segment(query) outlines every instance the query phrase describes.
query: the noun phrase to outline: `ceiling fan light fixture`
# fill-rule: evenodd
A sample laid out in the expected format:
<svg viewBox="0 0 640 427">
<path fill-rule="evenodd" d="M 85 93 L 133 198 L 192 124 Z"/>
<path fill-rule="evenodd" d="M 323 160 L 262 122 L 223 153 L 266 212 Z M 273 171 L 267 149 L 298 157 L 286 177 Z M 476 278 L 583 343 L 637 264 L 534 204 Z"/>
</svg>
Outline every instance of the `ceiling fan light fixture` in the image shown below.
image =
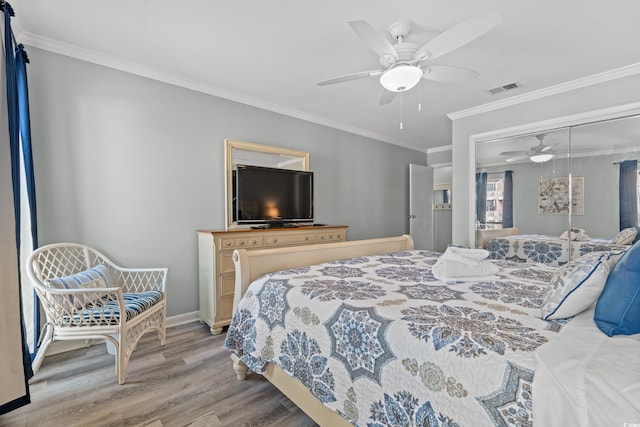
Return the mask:
<svg viewBox="0 0 640 427">
<path fill-rule="evenodd" d="M 537 154 L 529 157 L 532 162 L 539 163 L 543 163 L 552 159 L 553 158 L 553 154 Z"/>
<path fill-rule="evenodd" d="M 380 77 L 380 84 L 387 90 L 393 92 L 401 92 L 406 91 L 414 87 L 419 82 L 423 75 L 423 70 L 417 66 L 409 65 L 399 65 L 384 72 Z"/>
</svg>

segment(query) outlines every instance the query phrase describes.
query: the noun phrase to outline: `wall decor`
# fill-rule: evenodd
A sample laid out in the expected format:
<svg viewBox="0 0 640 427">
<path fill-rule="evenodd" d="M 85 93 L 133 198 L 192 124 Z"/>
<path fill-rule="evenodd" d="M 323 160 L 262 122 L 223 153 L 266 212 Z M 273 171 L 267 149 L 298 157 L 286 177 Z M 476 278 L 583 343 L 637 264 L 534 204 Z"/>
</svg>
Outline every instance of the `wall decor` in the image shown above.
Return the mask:
<svg viewBox="0 0 640 427">
<path fill-rule="evenodd" d="M 573 215 L 584 215 L 584 177 L 571 177 L 571 194 L 570 191 L 570 177 L 561 177 L 557 178 L 541 178 L 539 182 L 539 197 L 538 214 L 570 214 L 570 210 Z"/>
</svg>

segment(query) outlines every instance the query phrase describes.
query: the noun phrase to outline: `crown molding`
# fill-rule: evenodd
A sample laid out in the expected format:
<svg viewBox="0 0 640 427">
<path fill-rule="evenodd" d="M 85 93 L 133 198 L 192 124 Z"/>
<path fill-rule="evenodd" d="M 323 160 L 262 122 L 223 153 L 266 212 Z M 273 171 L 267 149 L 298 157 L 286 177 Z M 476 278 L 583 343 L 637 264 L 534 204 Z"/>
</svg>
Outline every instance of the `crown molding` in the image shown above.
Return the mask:
<svg viewBox="0 0 640 427">
<path fill-rule="evenodd" d="M 452 151 L 453 147 L 453 145 L 451 144 L 443 146 L 435 147 L 434 147 L 427 149 L 427 154 L 429 154 L 439 152 Z"/>
<path fill-rule="evenodd" d="M 451 120 L 455 120 L 497 110 L 503 108 L 512 106 L 558 94 L 598 84 L 633 75 L 640 74 L 640 63 L 635 63 L 615 69 L 578 79 L 522 94 L 501 100 L 446 114 Z"/>
<path fill-rule="evenodd" d="M 423 151 L 412 146 L 403 141 L 394 139 L 387 136 L 349 125 L 275 104 L 259 99 L 250 97 L 218 87 L 182 77 L 156 68 L 147 67 L 134 62 L 127 61 L 113 56 L 103 54 L 74 45 L 39 36 L 29 32 L 22 32 L 19 36 L 20 41 L 25 45 L 125 72 L 180 87 L 273 112 L 360 136 L 417 151 Z"/>
</svg>

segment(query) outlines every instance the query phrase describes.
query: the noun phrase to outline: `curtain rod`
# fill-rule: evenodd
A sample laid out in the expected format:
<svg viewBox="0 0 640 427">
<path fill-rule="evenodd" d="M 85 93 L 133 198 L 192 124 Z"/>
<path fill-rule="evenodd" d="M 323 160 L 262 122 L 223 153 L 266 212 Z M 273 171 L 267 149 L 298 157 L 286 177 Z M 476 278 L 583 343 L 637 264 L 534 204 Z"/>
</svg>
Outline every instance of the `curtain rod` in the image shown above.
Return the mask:
<svg viewBox="0 0 640 427">
<path fill-rule="evenodd" d="M 13 9 L 10 4 L 5 2 L 4 0 L 0 0 L 0 10 L 4 11 L 5 5 L 9 8 L 8 11 L 9 9 L 10 16 L 15 16 L 15 14 Z"/>
<path fill-rule="evenodd" d="M 612 164 L 614 165 L 618 165 L 622 163 L 622 161 L 618 161 L 620 162 L 613 162 Z M 629 159 L 632 160 L 638 161 L 637 159 Z M 626 161 L 628 161 L 627 159 Z"/>
<path fill-rule="evenodd" d="M 6 6 L 8 8 L 9 14 L 11 17 L 15 17 L 15 13 L 11 5 L 4 0 L 0 0 L 0 11 L 4 11 Z M 17 48 L 18 44 L 16 39 L 12 27 L 11 30 L 11 37 L 14 47 Z M 29 60 L 25 58 L 27 63 L 28 61 Z"/>
<path fill-rule="evenodd" d="M 505 175 L 503 174 L 507 171 L 502 171 L 504 172 L 486 172 L 488 176 L 489 175 Z M 513 172 L 512 170 L 512 174 L 515 174 L 514 170 Z"/>
</svg>

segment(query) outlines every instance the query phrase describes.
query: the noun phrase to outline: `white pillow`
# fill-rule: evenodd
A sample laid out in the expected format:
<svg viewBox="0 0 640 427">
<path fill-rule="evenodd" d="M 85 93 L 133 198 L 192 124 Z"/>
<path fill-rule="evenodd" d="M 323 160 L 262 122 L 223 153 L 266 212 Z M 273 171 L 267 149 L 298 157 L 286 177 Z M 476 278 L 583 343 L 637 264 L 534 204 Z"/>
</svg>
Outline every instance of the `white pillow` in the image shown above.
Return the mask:
<svg viewBox="0 0 640 427">
<path fill-rule="evenodd" d="M 629 245 L 633 243 L 638 233 L 637 227 L 629 227 L 619 232 L 614 239 L 615 244 L 625 245 Z"/>
<path fill-rule="evenodd" d="M 541 308 L 541 317 L 546 320 L 561 319 L 574 316 L 582 312 L 594 304 L 602 292 L 610 270 L 614 267 L 616 262 L 621 258 L 624 252 L 597 251 L 588 253 L 569 262 L 557 270 L 552 277 L 544 296 Z"/>
</svg>

